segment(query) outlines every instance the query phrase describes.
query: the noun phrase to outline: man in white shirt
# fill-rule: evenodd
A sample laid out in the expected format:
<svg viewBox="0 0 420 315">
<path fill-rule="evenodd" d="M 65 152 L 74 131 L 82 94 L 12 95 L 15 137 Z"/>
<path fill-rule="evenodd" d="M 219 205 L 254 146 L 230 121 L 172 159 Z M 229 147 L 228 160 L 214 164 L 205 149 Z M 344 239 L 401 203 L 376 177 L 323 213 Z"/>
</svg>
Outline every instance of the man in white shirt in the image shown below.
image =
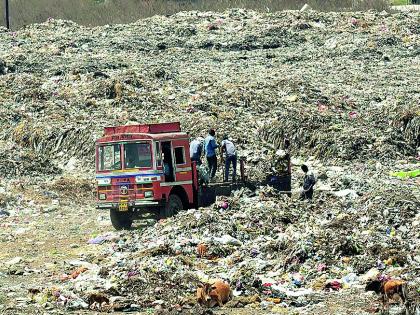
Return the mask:
<svg viewBox="0 0 420 315">
<path fill-rule="evenodd" d="M 233 169 L 232 180 L 235 182 L 236 178 L 237 156 L 235 147 L 231 140 L 229 139 L 227 135 L 224 135 L 223 140 L 221 144 L 221 151 L 226 153 L 225 164 L 225 168 L 224 181 L 227 182 L 229 178 L 230 163 L 231 165 L 232 163 Z"/>
<path fill-rule="evenodd" d="M 193 161 L 197 162 L 197 166 L 201 164 L 201 158 L 204 140 L 202 137 L 199 137 L 191 141 L 190 146 L 190 155 L 191 161 Z"/>
</svg>

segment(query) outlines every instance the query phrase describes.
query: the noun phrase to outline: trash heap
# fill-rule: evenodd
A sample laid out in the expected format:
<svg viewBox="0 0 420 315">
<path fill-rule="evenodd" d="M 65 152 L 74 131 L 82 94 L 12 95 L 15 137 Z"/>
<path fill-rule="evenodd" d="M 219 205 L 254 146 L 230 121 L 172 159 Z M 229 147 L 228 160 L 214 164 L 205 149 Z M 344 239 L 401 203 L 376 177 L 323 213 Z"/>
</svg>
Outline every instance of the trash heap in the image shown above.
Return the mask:
<svg viewBox="0 0 420 315">
<path fill-rule="evenodd" d="M 345 169 L 334 167 L 322 167 L 324 178 L 318 185 L 319 189 L 315 202 L 301 201 L 281 195 L 269 187 L 261 187 L 255 192 L 244 189 L 237 191 L 230 197 L 220 197 L 212 207 L 188 210 L 141 230 L 107 233 L 88 240 L 90 246 L 99 246 L 97 254 L 81 255 L 79 260 L 67 262 L 67 275 L 60 277 L 52 294 L 49 290 L 37 293 L 35 300 L 70 309 L 90 308 L 100 310 L 132 311 L 144 310 L 184 312 L 189 314 L 204 312 L 195 302 L 195 291 L 198 283 L 220 278 L 230 282 L 235 297 L 225 306 L 229 308 L 242 307 L 294 312 L 309 312 L 333 292 L 340 294 L 354 290 L 360 295 L 367 281 L 382 276 L 401 278 L 409 281 L 411 290 L 418 290 L 420 265 L 418 229 L 420 218 L 418 211 L 419 195 L 413 178 L 399 185 L 398 190 L 382 179 L 370 180 L 350 180 Z M 199 245 L 205 247 L 203 252 L 196 250 Z"/>
<path fill-rule="evenodd" d="M 250 164 L 257 168 L 264 164 L 271 151 L 279 148 L 285 134 L 291 139 L 293 154 L 309 154 L 319 158 L 357 160 L 376 157 L 384 160 L 416 155 L 419 145 L 420 126 L 417 58 L 419 47 L 419 13 L 355 12 L 339 13 L 284 11 L 265 14 L 247 10 L 233 9 L 223 13 L 207 12 L 182 12 L 169 17 L 157 16 L 126 25 L 83 27 L 72 22 L 52 19 L 42 24 L 29 25 L 16 32 L 9 32 L 4 29 L 0 32 L 0 124 L 0 147 L 11 140 L 17 147 L 5 146 L 6 156 L 25 149 L 34 151 L 41 165 L 44 158 L 58 166 L 63 166 L 71 158 L 75 158 L 78 168 L 93 169 L 94 140 L 101 136 L 103 126 L 121 124 L 178 121 L 194 136 L 204 136 L 209 127 L 216 127 L 219 137 L 228 132 Z"/>
<path fill-rule="evenodd" d="M 231 308 L 246 307 L 277 312 L 313 313 L 334 294 L 343 299 L 349 291 L 370 302 L 376 298 L 362 293 L 365 282 L 380 275 L 405 279 L 417 290 L 419 283 L 419 217 L 418 162 L 420 142 L 420 120 L 418 55 L 420 44 L 419 12 L 358 12 L 334 13 L 285 11 L 266 14 L 236 9 L 223 12 L 183 12 L 170 16 L 157 16 L 126 25 L 83 27 L 69 21 L 51 20 L 12 32 L 0 28 L 0 219 L 7 221 L 5 229 L 17 228 L 15 235 L 0 234 L 2 241 L 19 240 L 27 223 L 35 230 L 37 221 L 53 217 L 65 204 L 70 210 L 59 217 L 66 223 L 71 217 L 89 215 L 93 211 L 92 184 L 86 177 L 94 174 L 94 141 L 101 136 L 104 125 L 181 121 L 182 129 L 204 137 L 209 127 L 215 127 L 219 138 L 226 132 L 237 145 L 239 154 L 246 159 L 247 174 L 251 180 L 262 180 L 285 136 L 291 140 L 294 191 L 291 199 L 279 195 L 269 187 L 260 187 L 254 192 L 242 190 L 225 199 L 219 199 L 212 207 L 186 211 L 144 229 L 95 235 L 85 240 L 96 250 L 74 259 L 61 258 L 61 274 L 47 274 L 54 284 L 29 287 L 29 298 L 21 298 L 20 302 L 47 308 L 108 310 L 207 313 L 195 304 L 194 293 L 198 282 L 219 278 L 226 279 L 234 290 L 234 299 L 225 306 Z M 296 194 L 301 179 L 297 169 L 305 160 L 318 175 L 314 202 L 297 201 Z M 26 273 L 21 267 L 25 259 L 19 257 L 8 260 L 0 270 L 1 279 Z M 49 227 L 47 237 L 61 236 L 53 227 Z M 68 235 L 80 238 L 75 227 Z M 196 253 L 200 243 L 205 253 Z"/>
</svg>

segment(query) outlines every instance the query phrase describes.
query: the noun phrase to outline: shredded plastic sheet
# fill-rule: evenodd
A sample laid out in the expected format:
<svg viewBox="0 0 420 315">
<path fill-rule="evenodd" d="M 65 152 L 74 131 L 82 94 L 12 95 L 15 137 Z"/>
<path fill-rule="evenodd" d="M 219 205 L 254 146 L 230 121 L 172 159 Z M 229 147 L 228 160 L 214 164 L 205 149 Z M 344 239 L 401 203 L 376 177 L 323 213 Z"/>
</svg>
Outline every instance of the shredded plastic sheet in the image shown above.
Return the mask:
<svg viewBox="0 0 420 315">
<path fill-rule="evenodd" d="M 414 178 L 420 176 L 420 169 L 416 169 L 418 170 L 407 171 L 403 172 L 405 171 L 395 172 L 391 173 L 391 176 L 397 177 L 403 179 L 410 178 Z"/>
</svg>

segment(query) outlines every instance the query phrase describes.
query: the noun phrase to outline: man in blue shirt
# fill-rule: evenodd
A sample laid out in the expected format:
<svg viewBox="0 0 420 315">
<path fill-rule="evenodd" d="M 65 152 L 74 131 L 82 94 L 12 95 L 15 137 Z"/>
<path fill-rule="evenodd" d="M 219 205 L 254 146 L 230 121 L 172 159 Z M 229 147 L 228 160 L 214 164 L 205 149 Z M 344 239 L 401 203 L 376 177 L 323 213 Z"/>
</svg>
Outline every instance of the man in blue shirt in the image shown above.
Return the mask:
<svg viewBox="0 0 420 315">
<path fill-rule="evenodd" d="M 219 146 L 216 142 L 215 137 L 214 139 L 215 134 L 215 130 L 210 128 L 209 133 L 204 142 L 204 151 L 207 161 L 209 169 L 210 179 L 214 179 L 217 168 L 217 161 L 216 150 Z"/>
</svg>

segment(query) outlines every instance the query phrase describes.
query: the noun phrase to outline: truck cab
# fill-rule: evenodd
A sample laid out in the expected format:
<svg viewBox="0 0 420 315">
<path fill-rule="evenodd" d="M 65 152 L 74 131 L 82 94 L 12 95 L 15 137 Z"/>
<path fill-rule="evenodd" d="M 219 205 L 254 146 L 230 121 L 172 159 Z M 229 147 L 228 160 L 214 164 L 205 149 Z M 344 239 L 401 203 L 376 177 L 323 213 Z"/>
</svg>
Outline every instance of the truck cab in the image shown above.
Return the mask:
<svg viewBox="0 0 420 315">
<path fill-rule="evenodd" d="M 182 131 L 178 122 L 166 123 L 105 127 L 104 136 L 96 141 L 97 209 L 110 210 L 110 215 L 113 226 L 117 229 L 129 228 L 136 217 L 150 212 L 158 218 L 162 218 L 170 216 L 182 209 L 195 206 L 194 192 L 198 189 L 195 164 L 191 163 L 189 151 L 189 142 L 188 135 Z"/>
</svg>

